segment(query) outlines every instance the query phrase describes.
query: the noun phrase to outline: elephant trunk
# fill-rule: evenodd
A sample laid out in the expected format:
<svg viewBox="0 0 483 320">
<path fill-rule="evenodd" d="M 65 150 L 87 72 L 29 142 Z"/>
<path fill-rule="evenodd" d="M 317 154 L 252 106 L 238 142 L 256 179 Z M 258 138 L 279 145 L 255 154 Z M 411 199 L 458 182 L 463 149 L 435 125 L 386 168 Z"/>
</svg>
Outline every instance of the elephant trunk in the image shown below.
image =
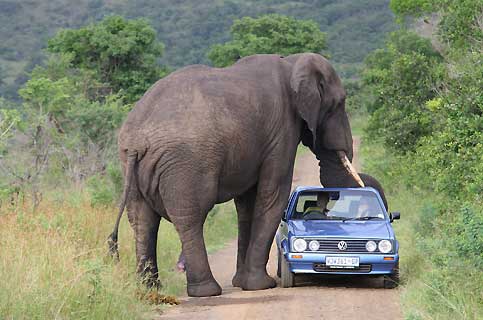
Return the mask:
<svg viewBox="0 0 483 320">
<path fill-rule="evenodd" d="M 344 151 L 331 151 L 326 149 L 318 153 L 317 157 L 319 161 L 320 171 L 320 182 L 325 187 L 363 187 L 364 183 L 363 181 L 352 165 L 347 155 Z"/>
</svg>

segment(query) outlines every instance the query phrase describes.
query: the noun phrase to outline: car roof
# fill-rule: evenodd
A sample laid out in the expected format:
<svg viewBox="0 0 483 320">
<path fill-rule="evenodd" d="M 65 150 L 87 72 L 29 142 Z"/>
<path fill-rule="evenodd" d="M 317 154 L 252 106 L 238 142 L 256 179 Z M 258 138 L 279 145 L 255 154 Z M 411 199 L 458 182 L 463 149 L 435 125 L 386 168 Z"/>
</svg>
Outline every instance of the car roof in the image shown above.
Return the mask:
<svg viewBox="0 0 483 320">
<path fill-rule="evenodd" d="M 326 188 L 322 186 L 299 186 L 293 191 L 297 193 L 307 191 L 366 191 L 375 192 L 378 194 L 377 190 L 371 187 L 360 187 L 348 188 L 344 187 L 332 188 Z"/>
</svg>

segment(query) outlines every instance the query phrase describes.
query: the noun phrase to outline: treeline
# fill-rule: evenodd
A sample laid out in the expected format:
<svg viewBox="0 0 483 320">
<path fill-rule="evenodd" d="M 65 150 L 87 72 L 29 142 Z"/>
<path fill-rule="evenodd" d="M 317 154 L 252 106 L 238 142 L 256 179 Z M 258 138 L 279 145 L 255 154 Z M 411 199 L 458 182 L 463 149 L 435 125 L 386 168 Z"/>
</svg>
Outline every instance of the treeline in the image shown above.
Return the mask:
<svg viewBox="0 0 483 320">
<path fill-rule="evenodd" d="M 409 292 L 405 293 L 408 319 L 477 319 L 483 314 L 481 289 L 483 285 L 483 152 L 483 36 L 482 23 L 483 3 L 478 0 L 453 1 L 437 0 L 392 0 L 391 5 L 403 28 L 387 37 L 385 47 L 370 54 L 366 59 L 362 79 L 362 88 L 358 96 L 370 114 L 366 135 L 368 141 L 380 141 L 387 149 L 384 153 L 371 156 L 368 149 L 370 170 L 384 178 L 385 184 L 397 198 L 407 190 L 412 195 L 406 199 L 404 215 L 411 221 L 410 232 L 412 248 L 403 248 L 408 255 L 403 257 Z M 419 24 L 437 30 L 430 39 L 421 37 L 413 31 L 416 17 Z"/>
<path fill-rule="evenodd" d="M 146 0 L 124 1 L 90 0 L 69 1 L 65 0 L 34 0 L 28 1 L 0 0 L 0 97 L 20 99 L 17 94 L 19 88 L 28 80 L 29 74 L 35 66 L 44 63 L 48 54 L 44 50 L 48 39 L 52 37 L 62 28 L 79 28 L 88 24 L 97 22 L 110 15 L 119 15 L 132 19 L 142 18 L 147 20 L 157 33 L 157 40 L 165 44 L 165 54 L 157 58 L 161 64 L 174 68 L 196 63 L 211 63 L 206 54 L 214 44 L 223 43 L 230 39 L 230 27 L 235 20 L 246 16 L 253 17 L 274 13 L 292 16 L 298 19 L 309 19 L 315 21 L 321 30 L 327 33 L 328 50 L 342 73 L 352 77 L 367 53 L 382 46 L 383 34 L 395 28 L 393 17 L 388 7 L 389 0 L 309 0 L 303 1 L 273 0 L 253 1 L 231 0 L 218 1 L 214 0 L 199 1 L 195 0 Z"/>
</svg>

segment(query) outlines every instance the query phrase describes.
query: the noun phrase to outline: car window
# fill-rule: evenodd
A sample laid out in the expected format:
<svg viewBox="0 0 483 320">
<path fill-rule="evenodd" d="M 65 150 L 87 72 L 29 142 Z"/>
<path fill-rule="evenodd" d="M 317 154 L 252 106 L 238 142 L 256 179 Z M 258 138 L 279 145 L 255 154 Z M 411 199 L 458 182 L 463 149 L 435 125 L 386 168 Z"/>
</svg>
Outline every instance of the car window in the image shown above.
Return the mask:
<svg viewBox="0 0 483 320">
<path fill-rule="evenodd" d="M 295 211 L 292 215 L 292 219 L 318 220 L 365 219 L 384 219 L 384 215 L 383 210 L 375 194 L 369 191 L 342 190 L 340 191 L 334 191 L 304 192 L 300 193 L 295 207 Z"/>
</svg>

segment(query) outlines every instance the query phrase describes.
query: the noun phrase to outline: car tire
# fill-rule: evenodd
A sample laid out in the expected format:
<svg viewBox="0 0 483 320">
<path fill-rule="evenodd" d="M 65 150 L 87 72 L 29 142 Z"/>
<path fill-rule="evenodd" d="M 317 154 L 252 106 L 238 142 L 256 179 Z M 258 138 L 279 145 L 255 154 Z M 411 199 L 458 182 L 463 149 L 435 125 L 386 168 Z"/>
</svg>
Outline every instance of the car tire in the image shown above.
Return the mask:
<svg viewBox="0 0 483 320">
<path fill-rule="evenodd" d="M 279 260 L 281 265 L 281 284 L 282 288 L 289 288 L 294 286 L 295 284 L 295 275 L 294 273 L 290 271 L 288 263 L 285 258 L 281 255 Z"/>
<path fill-rule="evenodd" d="M 394 272 L 389 275 L 384 276 L 384 288 L 387 289 L 393 289 L 397 287 L 398 287 L 400 280 L 400 275 L 399 264 L 399 260 L 393 270 L 393 271 Z"/>
<path fill-rule="evenodd" d="M 281 255 L 280 250 L 277 250 L 277 275 L 280 279 L 281 277 L 281 259 L 282 259 Z"/>
</svg>

